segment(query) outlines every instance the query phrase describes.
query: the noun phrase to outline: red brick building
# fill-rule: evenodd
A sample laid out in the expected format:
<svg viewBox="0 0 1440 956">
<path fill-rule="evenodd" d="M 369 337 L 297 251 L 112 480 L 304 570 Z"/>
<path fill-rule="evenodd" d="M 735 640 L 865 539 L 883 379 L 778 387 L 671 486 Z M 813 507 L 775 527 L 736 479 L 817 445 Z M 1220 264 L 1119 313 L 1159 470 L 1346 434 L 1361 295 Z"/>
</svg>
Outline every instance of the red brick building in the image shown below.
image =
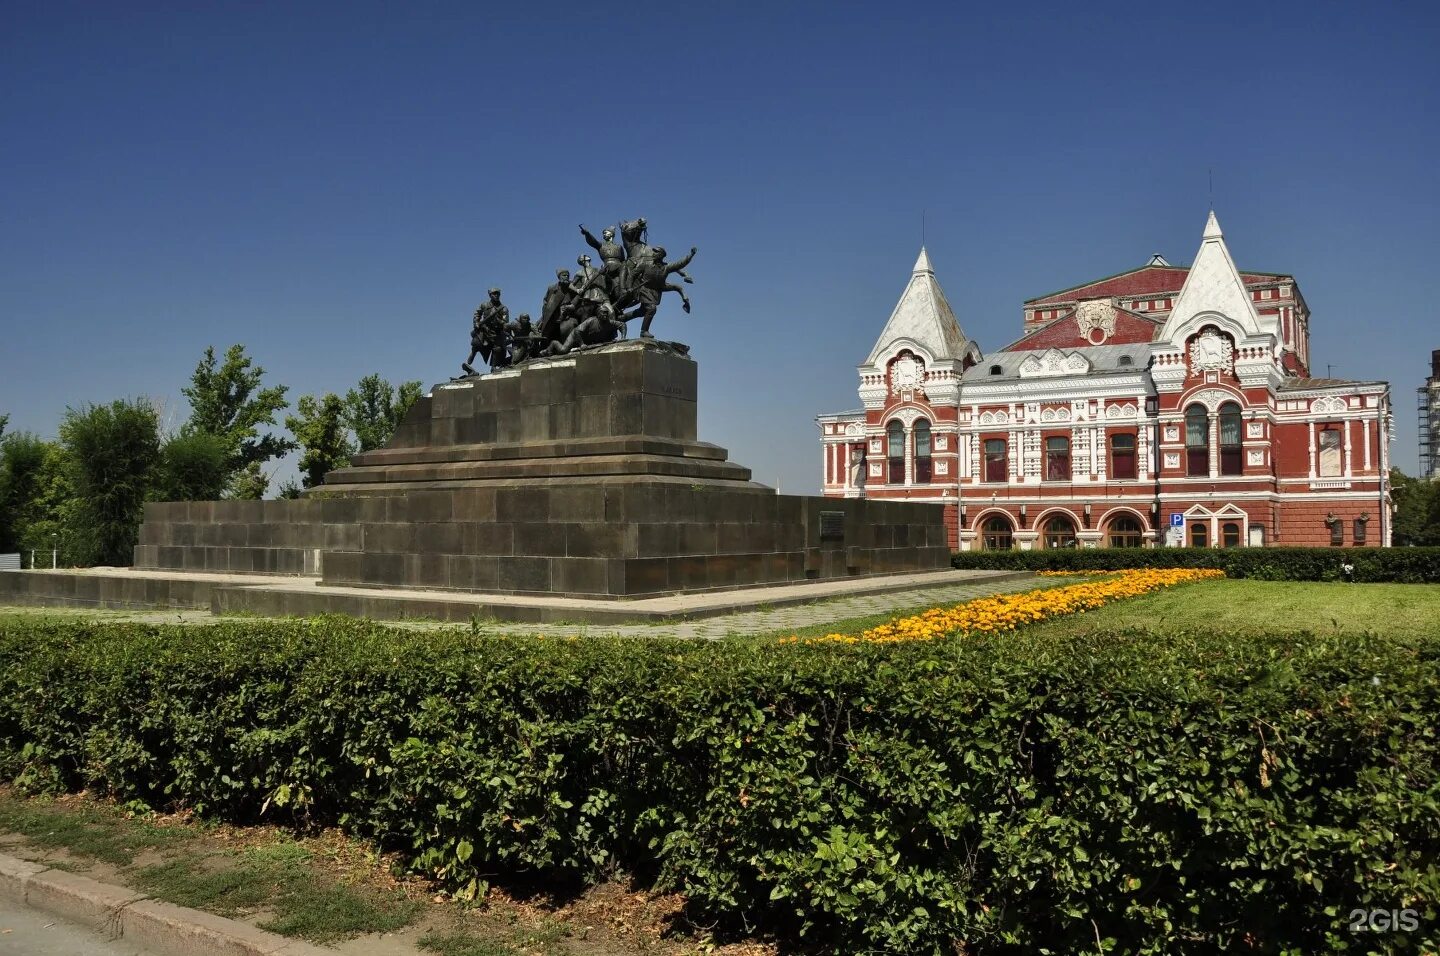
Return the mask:
<svg viewBox="0 0 1440 956">
<path fill-rule="evenodd" d="M 964 334 L 922 249 L 906 289 L 859 372 L 861 410 L 820 416 L 825 495 L 882 497 L 942 502 L 956 549 L 1148 545 L 1388 545 L 1390 536 L 1388 449 L 1391 414 L 1388 384 L 1310 377 L 1309 311 L 1293 275 L 1238 271 L 1212 212 L 1193 265 L 1184 269 L 1155 256 L 1144 267 L 1025 301 L 1023 338 L 988 355 Z"/>
</svg>

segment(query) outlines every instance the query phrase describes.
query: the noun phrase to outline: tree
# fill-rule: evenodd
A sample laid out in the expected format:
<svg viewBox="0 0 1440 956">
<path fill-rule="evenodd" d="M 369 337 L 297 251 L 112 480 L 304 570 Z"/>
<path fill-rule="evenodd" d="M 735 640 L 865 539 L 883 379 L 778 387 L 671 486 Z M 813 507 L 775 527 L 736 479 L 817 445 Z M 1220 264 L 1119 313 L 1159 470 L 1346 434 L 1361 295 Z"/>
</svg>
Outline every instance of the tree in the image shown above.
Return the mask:
<svg viewBox="0 0 1440 956">
<path fill-rule="evenodd" d="M 74 490 L 73 532 L 77 558 L 81 564 L 128 565 L 132 560 L 144 507 L 160 457 L 160 438 L 158 414 L 147 402 L 118 400 L 109 404 L 68 410 L 60 427 L 61 441 L 67 453 Z"/>
<path fill-rule="evenodd" d="M 55 518 L 56 509 L 69 495 L 69 485 L 62 481 L 63 470 L 63 454 L 54 442 L 47 442 L 28 432 L 15 432 L 0 441 L 0 551 L 25 550 L 33 545 L 33 528 L 39 523 Z M 51 542 L 46 537 L 45 546 L 48 550 Z"/>
<path fill-rule="evenodd" d="M 421 381 L 402 382 L 397 391 L 390 383 L 375 373 L 362 378 L 355 388 L 349 389 L 344 398 L 344 417 L 346 423 L 354 433 L 357 451 L 363 452 L 382 447 L 390 438 L 413 404 L 423 394 Z"/>
<path fill-rule="evenodd" d="M 235 497 L 259 497 L 268 483 L 260 466 L 294 449 L 295 444 L 280 436 L 260 433 L 261 426 L 276 424 L 276 415 L 287 407 L 286 386 L 260 387 L 265 369 L 253 365 L 241 344 L 234 344 L 226 352 L 223 363 L 217 361 L 213 347 L 208 347 L 183 393 L 190 402 L 192 413 L 182 431 L 190 434 L 201 432 L 217 436 L 224 441 L 227 451 L 227 483 Z"/>
<path fill-rule="evenodd" d="M 298 464 L 305 489 L 321 484 L 326 473 L 347 464 L 354 450 L 345 421 L 345 402 L 333 393 L 328 393 L 318 400 L 313 396 L 302 396 L 296 404 L 297 414 L 286 417 L 285 424 L 295 437 L 303 451 Z"/>
<path fill-rule="evenodd" d="M 0 436 L 3 436 L 9 421 L 9 414 L 0 415 Z"/>
<path fill-rule="evenodd" d="M 224 438 L 202 431 L 182 432 L 169 437 L 160 448 L 159 459 L 149 497 L 158 501 L 205 501 L 221 498 L 231 481 L 228 464 L 228 448 Z"/>
<path fill-rule="evenodd" d="M 1395 546 L 1440 546 L 1440 481 L 1409 477 L 1396 469 L 1391 470 L 1391 494 L 1395 507 L 1392 539 Z"/>
</svg>

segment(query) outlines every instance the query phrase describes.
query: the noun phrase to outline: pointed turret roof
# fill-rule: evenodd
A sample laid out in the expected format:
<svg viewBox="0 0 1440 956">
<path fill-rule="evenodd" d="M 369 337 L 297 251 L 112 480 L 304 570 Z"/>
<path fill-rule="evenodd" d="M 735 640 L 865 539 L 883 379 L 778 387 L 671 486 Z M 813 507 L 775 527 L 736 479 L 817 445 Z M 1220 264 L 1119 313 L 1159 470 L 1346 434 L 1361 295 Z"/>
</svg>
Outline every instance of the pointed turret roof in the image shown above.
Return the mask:
<svg viewBox="0 0 1440 956">
<path fill-rule="evenodd" d="M 927 250 L 922 246 L 905 289 L 864 364 L 873 366 L 897 340 L 904 339 L 919 345 L 931 353 L 936 361 L 962 360 L 972 349 L 978 350 L 962 330 L 935 275 Z"/>
<path fill-rule="evenodd" d="M 1201 245 L 1159 338 L 1173 342 L 1187 333 L 1196 316 L 1202 313 L 1219 313 L 1240 324 L 1247 334 L 1256 335 L 1267 333 L 1279 334 L 1276 317 L 1261 317 L 1229 252 L 1216 216 L 1211 210 L 1205 227 Z"/>
</svg>

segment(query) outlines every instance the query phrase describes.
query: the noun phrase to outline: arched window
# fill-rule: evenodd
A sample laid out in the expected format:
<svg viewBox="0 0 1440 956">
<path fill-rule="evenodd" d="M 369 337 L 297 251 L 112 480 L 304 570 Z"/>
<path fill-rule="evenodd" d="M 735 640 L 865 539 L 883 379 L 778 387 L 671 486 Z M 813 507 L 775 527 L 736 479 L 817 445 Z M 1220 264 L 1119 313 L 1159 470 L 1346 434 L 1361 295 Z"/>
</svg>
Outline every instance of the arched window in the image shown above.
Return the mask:
<svg viewBox="0 0 1440 956">
<path fill-rule="evenodd" d="M 1112 547 L 1143 547 L 1143 529 L 1139 520 L 1132 515 L 1120 514 L 1109 521 L 1107 528 L 1107 546 Z"/>
<path fill-rule="evenodd" d="M 904 483 L 905 463 L 905 452 L 904 448 L 905 438 L 903 424 L 897 420 L 892 420 L 887 427 L 888 483 L 893 484 L 900 484 Z"/>
<path fill-rule="evenodd" d="M 1056 514 L 1046 519 L 1043 525 L 1043 546 L 1048 549 L 1053 548 L 1073 548 L 1077 546 L 1075 521 L 1068 516 Z"/>
<path fill-rule="evenodd" d="M 1045 439 L 1045 468 L 1044 479 L 1048 481 L 1071 481 L 1070 440 L 1065 437 L 1056 436 Z"/>
<path fill-rule="evenodd" d="M 1220 475 L 1239 475 L 1243 473 L 1241 433 L 1241 415 L 1240 406 L 1234 402 L 1226 402 L 1219 407 Z"/>
<path fill-rule="evenodd" d="M 1185 414 L 1185 441 L 1187 453 L 1187 476 L 1205 476 L 1209 474 L 1209 415 L 1207 409 L 1199 403 L 1190 405 Z"/>
<path fill-rule="evenodd" d="M 987 439 L 984 443 L 984 452 L 985 482 L 1006 482 L 1008 465 L 1006 443 L 1005 439 Z"/>
<path fill-rule="evenodd" d="M 1192 547 L 1203 548 L 1208 547 L 1208 526 L 1206 522 L 1202 521 L 1190 522 L 1189 529 L 1189 539 L 1188 544 Z"/>
<path fill-rule="evenodd" d="M 1221 531 L 1222 537 L 1221 543 L 1223 548 L 1230 548 L 1239 547 L 1241 543 L 1241 527 L 1239 523 L 1233 522 L 1227 522 L 1222 525 Z"/>
<path fill-rule="evenodd" d="M 1134 480 L 1137 476 L 1136 438 L 1134 434 L 1122 434 L 1111 435 L 1111 478 L 1118 480 Z"/>
<path fill-rule="evenodd" d="M 1011 549 L 1013 542 L 1013 528 L 1008 518 L 1000 515 L 992 515 L 983 522 L 981 530 L 982 547 L 986 550 L 1006 550 Z"/>
<path fill-rule="evenodd" d="M 915 457 L 915 483 L 928 483 L 932 480 L 931 461 L 931 432 L 929 420 L 919 418 L 914 425 Z"/>
</svg>

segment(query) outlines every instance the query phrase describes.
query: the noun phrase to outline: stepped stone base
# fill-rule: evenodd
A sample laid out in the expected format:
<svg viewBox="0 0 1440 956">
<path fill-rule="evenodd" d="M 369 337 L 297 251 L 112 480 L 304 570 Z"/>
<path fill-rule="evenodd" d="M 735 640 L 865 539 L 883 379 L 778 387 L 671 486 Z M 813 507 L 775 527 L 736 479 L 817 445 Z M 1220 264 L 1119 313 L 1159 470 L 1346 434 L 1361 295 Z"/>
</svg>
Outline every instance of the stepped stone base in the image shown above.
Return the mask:
<svg viewBox="0 0 1440 956">
<path fill-rule="evenodd" d="M 356 456 L 352 466 L 333 472 L 303 500 L 148 504 L 136 554 L 137 568 L 252 574 L 316 574 L 326 585 L 614 598 L 627 598 L 946 568 L 950 559 L 941 505 L 777 495 L 728 458 L 725 449 L 696 440 L 696 369 L 693 359 L 661 343 L 638 340 L 438 386 L 413 407 L 387 447 Z"/>
</svg>

